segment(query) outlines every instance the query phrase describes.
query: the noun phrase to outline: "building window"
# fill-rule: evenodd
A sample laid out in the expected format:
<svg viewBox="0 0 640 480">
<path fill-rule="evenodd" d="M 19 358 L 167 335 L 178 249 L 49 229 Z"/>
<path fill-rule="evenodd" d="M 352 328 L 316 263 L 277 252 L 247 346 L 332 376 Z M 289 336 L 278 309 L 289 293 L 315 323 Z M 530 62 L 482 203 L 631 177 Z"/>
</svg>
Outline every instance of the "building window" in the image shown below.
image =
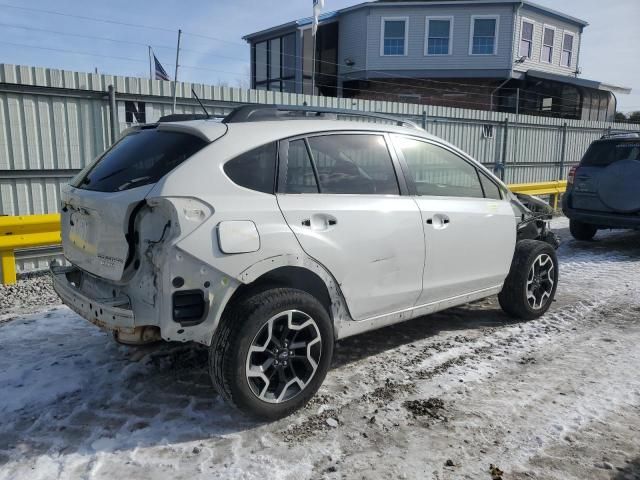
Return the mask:
<svg viewBox="0 0 640 480">
<path fill-rule="evenodd" d="M 523 20 L 522 23 L 520 44 L 519 55 L 521 57 L 531 58 L 532 51 L 534 24 L 528 21 Z"/>
<path fill-rule="evenodd" d="M 451 54 L 452 44 L 452 33 L 453 17 L 427 17 L 426 22 L 426 44 L 425 55 L 447 55 Z"/>
<path fill-rule="evenodd" d="M 400 18 L 394 17 L 392 18 L 383 18 L 381 32 L 382 36 L 381 49 L 381 55 L 386 56 L 401 56 L 407 54 L 408 22 L 408 18 L 404 17 Z"/>
<path fill-rule="evenodd" d="M 295 92 L 295 64 L 296 52 L 295 33 L 283 36 L 254 44 L 254 51 L 253 69 L 254 75 L 254 88 L 261 90 L 267 90 L 289 92 Z"/>
<path fill-rule="evenodd" d="M 563 36 L 563 42 L 561 58 L 561 65 L 567 67 L 571 67 L 573 54 L 573 49 L 574 35 L 570 33 L 565 32 Z"/>
<path fill-rule="evenodd" d="M 544 26 L 543 33 L 543 43 L 541 55 L 541 61 L 548 63 L 551 63 L 553 59 L 553 50 L 555 34 L 555 30 L 550 27 Z"/>
<path fill-rule="evenodd" d="M 497 52 L 497 43 L 498 23 L 499 17 L 495 16 L 490 17 L 484 16 L 472 16 L 472 24 L 470 52 L 473 55 L 495 55 Z"/>
</svg>

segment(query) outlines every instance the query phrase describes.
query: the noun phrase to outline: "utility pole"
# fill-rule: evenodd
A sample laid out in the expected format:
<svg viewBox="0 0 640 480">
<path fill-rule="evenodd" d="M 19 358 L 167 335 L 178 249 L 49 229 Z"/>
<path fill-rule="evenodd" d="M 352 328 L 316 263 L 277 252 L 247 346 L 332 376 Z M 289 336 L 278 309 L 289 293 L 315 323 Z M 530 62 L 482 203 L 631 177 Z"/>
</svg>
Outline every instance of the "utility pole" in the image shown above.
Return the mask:
<svg viewBox="0 0 640 480">
<path fill-rule="evenodd" d="M 174 76 L 173 97 L 172 113 L 175 113 L 176 101 L 177 89 L 178 75 L 179 59 L 180 47 L 182 31 L 180 28 L 178 31 L 177 47 L 176 54 L 175 72 Z"/>
<path fill-rule="evenodd" d="M 152 63 L 153 63 L 152 54 L 152 48 L 149 44 L 148 48 L 149 66 L 149 70 L 150 80 L 152 80 L 154 79 Z"/>
</svg>

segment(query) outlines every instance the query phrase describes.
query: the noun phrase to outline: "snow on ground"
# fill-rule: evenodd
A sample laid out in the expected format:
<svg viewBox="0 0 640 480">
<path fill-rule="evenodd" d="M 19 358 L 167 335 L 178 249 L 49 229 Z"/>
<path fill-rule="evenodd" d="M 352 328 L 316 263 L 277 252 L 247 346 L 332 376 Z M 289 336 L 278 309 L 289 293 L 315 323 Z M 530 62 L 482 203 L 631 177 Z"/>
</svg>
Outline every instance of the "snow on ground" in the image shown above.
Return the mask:
<svg viewBox="0 0 640 480">
<path fill-rule="evenodd" d="M 596 242 L 575 242 L 568 237 L 565 219 L 555 223 L 565 242 L 560 249 L 561 278 L 555 305 L 541 320 L 517 323 L 501 313 L 495 298 L 348 339 L 338 344 L 334 365 L 320 391 L 305 410 L 272 424 L 249 422 L 224 404 L 210 385 L 206 369 L 206 348 L 169 344 L 141 348 L 120 347 L 105 334 L 62 306 L 0 323 L 0 479 L 105 478 L 167 479 L 224 478 L 268 479 L 349 478 L 491 479 L 489 464 L 499 465 L 505 479 L 640 479 L 640 241 L 640 232 L 599 233 Z"/>
</svg>

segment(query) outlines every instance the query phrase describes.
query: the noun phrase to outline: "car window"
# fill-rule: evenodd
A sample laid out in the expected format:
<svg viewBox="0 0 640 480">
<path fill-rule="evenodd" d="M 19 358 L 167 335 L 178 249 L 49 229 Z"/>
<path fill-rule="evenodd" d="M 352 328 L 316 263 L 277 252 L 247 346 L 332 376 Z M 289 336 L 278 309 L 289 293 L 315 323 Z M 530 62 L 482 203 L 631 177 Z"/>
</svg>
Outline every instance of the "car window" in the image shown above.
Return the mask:
<svg viewBox="0 0 640 480">
<path fill-rule="evenodd" d="M 276 157 L 277 152 L 275 143 L 271 143 L 248 151 L 229 161 L 224 166 L 224 171 L 234 183 L 241 186 L 249 189 L 266 193 L 274 193 Z"/>
<path fill-rule="evenodd" d="M 483 173 L 482 171 L 478 171 L 478 172 L 484 193 L 485 198 L 495 199 L 498 200 L 503 198 L 501 194 L 500 189 L 497 184 L 490 180 L 488 176 Z"/>
<path fill-rule="evenodd" d="M 613 140 L 599 141 L 592 143 L 581 161 L 581 166 L 607 166 L 618 161 L 625 160 L 640 160 L 640 140 L 635 139 L 633 140 Z"/>
<path fill-rule="evenodd" d="M 143 129 L 128 134 L 119 141 L 84 172 L 74 179 L 73 186 L 81 189 L 105 192 L 116 192 L 154 183 L 194 154 L 207 145 L 206 141 L 198 137 L 181 132 L 165 131 L 154 129 Z"/>
<path fill-rule="evenodd" d="M 318 189 L 315 176 L 305 142 L 303 139 L 293 141 L 289 143 L 288 154 L 287 169 L 284 184 L 284 193 L 318 193 Z"/>
<path fill-rule="evenodd" d="M 408 166 L 409 172 L 415 184 L 418 195 L 433 196 L 445 196 L 483 198 L 483 192 L 476 168 L 459 156 L 444 148 L 434 144 L 406 137 L 394 135 L 394 143 L 402 153 Z"/>
<path fill-rule="evenodd" d="M 337 134 L 322 136 L 310 137 L 308 141 L 315 165 L 317 170 L 321 193 L 344 194 L 399 194 L 399 188 L 392 161 L 383 135 L 359 134 Z"/>
</svg>

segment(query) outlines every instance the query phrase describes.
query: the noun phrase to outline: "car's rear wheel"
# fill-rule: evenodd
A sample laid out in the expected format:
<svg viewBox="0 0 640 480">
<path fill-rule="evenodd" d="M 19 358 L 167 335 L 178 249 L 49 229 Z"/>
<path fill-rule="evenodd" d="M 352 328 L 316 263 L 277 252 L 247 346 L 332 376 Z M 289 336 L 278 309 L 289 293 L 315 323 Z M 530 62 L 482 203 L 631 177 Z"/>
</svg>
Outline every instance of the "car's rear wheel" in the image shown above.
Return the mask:
<svg viewBox="0 0 640 480">
<path fill-rule="evenodd" d="M 274 288 L 247 297 L 225 313 L 210 349 L 210 372 L 214 385 L 227 401 L 246 414 L 254 417 L 271 420 L 285 416 L 306 404 L 323 382 L 329 367 L 333 351 L 333 330 L 329 315 L 320 302 L 311 295 L 303 291 L 286 288 Z"/>
<path fill-rule="evenodd" d="M 570 232 L 573 237 L 578 240 L 587 241 L 593 239 L 597 231 L 597 227 L 593 225 L 584 223 L 576 220 L 570 220 Z"/>
<path fill-rule="evenodd" d="M 517 244 L 510 271 L 505 281 L 502 292 L 498 296 L 501 307 L 508 315 L 516 318 L 528 320 L 537 318 L 544 314 L 549 308 L 554 299 L 558 281 L 558 264 L 555 251 L 548 243 L 532 240 L 523 240 Z"/>
</svg>

